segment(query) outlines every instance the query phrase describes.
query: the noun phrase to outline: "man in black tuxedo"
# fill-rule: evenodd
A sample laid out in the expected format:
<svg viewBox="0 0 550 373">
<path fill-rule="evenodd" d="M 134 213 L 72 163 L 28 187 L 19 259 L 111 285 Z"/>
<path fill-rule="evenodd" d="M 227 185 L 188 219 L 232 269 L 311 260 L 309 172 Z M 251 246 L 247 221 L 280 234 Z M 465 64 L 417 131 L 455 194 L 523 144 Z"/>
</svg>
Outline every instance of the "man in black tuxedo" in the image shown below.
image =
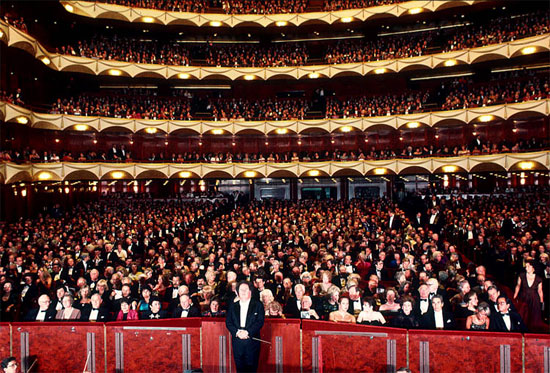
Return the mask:
<svg viewBox="0 0 550 373">
<path fill-rule="evenodd" d="M 81 315 L 81 321 L 90 322 L 107 322 L 110 318 L 110 314 L 107 308 L 102 306 L 103 301 L 101 295 L 97 293 L 91 296 L 91 307 L 86 307 L 82 308 Z"/>
<path fill-rule="evenodd" d="M 302 297 L 305 295 L 305 286 L 302 284 L 296 284 L 294 287 L 295 296 L 291 297 L 288 299 L 284 308 L 284 312 L 288 317 L 293 318 L 300 318 L 301 306 Z"/>
<path fill-rule="evenodd" d="M 54 321 L 55 319 L 56 313 L 55 309 L 50 309 L 50 299 L 48 295 L 42 295 L 38 298 L 38 302 L 39 308 L 37 309 L 33 309 L 27 313 L 26 318 L 25 316 L 25 321 L 41 321 L 39 322 L 48 321 Z"/>
<path fill-rule="evenodd" d="M 191 299 L 188 294 L 184 294 L 180 296 L 180 304 L 176 308 L 173 313 L 172 317 L 175 318 L 200 317 L 200 311 L 197 307 L 193 306 Z"/>
<path fill-rule="evenodd" d="M 390 210 L 389 212 L 388 227 L 391 230 L 397 230 L 401 229 L 402 225 L 401 219 L 397 216 L 393 210 Z"/>
<path fill-rule="evenodd" d="M 263 326 L 265 312 L 262 303 L 252 298 L 252 286 L 249 282 L 243 281 L 238 284 L 237 289 L 239 301 L 232 304 L 229 307 L 226 319 L 226 326 L 232 336 L 232 341 L 233 351 L 237 372 L 257 372 L 260 349 L 260 331 Z"/>
<path fill-rule="evenodd" d="M 432 309 L 428 310 L 423 316 L 421 320 L 421 327 L 427 329 L 439 329 L 450 330 L 455 329 L 455 321 L 454 317 L 451 312 L 444 309 L 444 300 L 442 296 L 437 294 L 432 297 Z"/>
<path fill-rule="evenodd" d="M 507 298 L 501 295 L 497 300 L 497 304 L 499 312 L 493 312 L 490 324 L 492 330 L 496 331 L 507 332 L 519 332 L 523 333 L 528 331 L 526 326 L 523 321 L 519 313 L 515 312 L 510 309 L 511 301 Z"/>
<path fill-rule="evenodd" d="M 429 311 L 431 310 L 431 301 L 429 297 L 430 293 L 428 285 L 423 284 L 418 287 L 419 296 L 416 300 L 415 305 L 413 311 L 417 318 L 420 319 Z"/>
</svg>

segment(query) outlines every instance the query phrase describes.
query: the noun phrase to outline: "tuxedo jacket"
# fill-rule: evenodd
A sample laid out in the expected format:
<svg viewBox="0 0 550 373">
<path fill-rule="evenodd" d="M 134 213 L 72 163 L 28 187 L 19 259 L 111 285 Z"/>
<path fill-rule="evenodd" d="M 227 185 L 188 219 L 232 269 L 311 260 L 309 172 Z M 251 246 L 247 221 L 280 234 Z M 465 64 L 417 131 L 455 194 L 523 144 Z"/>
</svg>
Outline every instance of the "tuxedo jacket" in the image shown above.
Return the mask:
<svg viewBox="0 0 550 373">
<path fill-rule="evenodd" d="M 426 312 L 423 316 L 421 320 L 421 327 L 427 329 L 436 329 L 435 316 L 435 312 L 433 308 Z M 450 330 L 455 329 L 455 321 L 454 317 L 451 312 L 447 311 L 448 310 L 443 309 L 443 324 L 444 324 L 443 328 L 446 330 Z"/>
<path fill-rule="evenodd" d="M 503 316 L 500 312 L 493 312 L 491 316 L 490 329 L 494 331 L 507 332 L 528 332 L 527 328 L 522 319 L 519 313 L 509 310 L 510 321 L 512 329 L 508 330 L 504 321 Z"/>
<path fill-rule="evenodd" d="M 251 338 L 260 338 L 260 331 L 263 326 L 264 322 L 265 311 L 262 303 L 252 298 L 249 305 L 246 320 L 245 327 L 241 329 L 240 314 L 240 302 L 235 302 L 229 306 L 226 318 L 226 326 L 232 337 L 234 349 L 236 344 L 240 344 L 244 342 L 258 342 L 256 341 L 239 339 L 236 335 L 238 330 L 242 329 L 246 330 Z M 259 341 L 258 346 L 259 348 Z"/>
<path fill-rule="evenodd" d="M 200 317 L 201 315 L 200 311 L 197 307 L 191 306 L 190 306 L 187 317 Z M 173 318 L 181 318 L 181 314 L 183 311 L 181 305 L 178 305 L 174 311 L 172 315 Z"/>
<path fill-rule="evenodd" d="M 110 319 L 110 314 L 107 308 L 103 307 L 100 307 L 99 310 L 97 318 L 95 321 L 98 322 L 108 322 Z M 92 311 L 92 307 L 84 307 L 81 311 L 81 321 L 88 322 L 90 321 L 89 318 Z"/>
<path fill-rule="evenodd" d="M 421 299 L 419 298 L 415 298 L 415 304 L 412 312 L 414 313 L 417 318 L 417 319 L 421 319 L 422 315 L 420 306 L 421 302 Z M 426 313 L 429 313 L 433 308 L 430 300 L 428 298 L 428 308 Z"/>
<path fill-rule="evenodd" d="M 166 311 L 162 310 L 157 313 L 159 314 L 154 314 L 150 309 L 146 311 L 141 314 L 140 319 L 145 320 L 164 319 L 168 318 L 170 316 L 169 315 Z M 181 311 L 180 314 L 181 316 Z"/>
<path fill-rule="evenodd" d="M 31 309 L 27 314 L 24 320 L 25 321 L 36 321 L 36 319 L 38 315 L 39 309 Z M 54 321 L 56 316 L 56 311 L 54 310 L 48 309 L 46 312 L 46 316 L 44 320 L 45 321 Z"/>
<path fill-rule="evenodd" d="M 287 302 L 284 308 L 284 313 L 290 317 L 291 318 L 300 318 L 300 310 L 298 307 L 297 302 L 297 298 L 295 297 L 290 297 L 287 301 Z"/>
</svg>

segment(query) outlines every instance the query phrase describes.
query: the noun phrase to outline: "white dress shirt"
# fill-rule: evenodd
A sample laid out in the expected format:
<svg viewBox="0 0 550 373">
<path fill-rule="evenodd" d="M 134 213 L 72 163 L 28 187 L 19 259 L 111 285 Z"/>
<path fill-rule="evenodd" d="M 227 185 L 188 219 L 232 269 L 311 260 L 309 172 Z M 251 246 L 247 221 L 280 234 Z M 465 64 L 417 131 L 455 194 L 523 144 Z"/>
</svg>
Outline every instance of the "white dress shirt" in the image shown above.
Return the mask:
<svg viewBox="0 0 550 373">
<path fill-rule="evenodd" d="M 46 310 L 43 311 L 39 310 L 36 318 L 36 321 L 45 321 L 46 314 Z"/>
<path fill-rule="evenodd" d="M 511 329 L 511 320 L 509 314 L 504 314 L 502 317 L 508 331 L 512 330 Z"/>
<path fill-rule="evenodd" d="M 443 329 L 444 327 L 444 322 L 443 313 L 442 311 L 436 312 L 438 311 L 434 311 L 435 321 L 435 327 L 438 329 Z"/>
<path fill-rule="evenodd" d="M 245 328 L 248 309 L 249 308 L 250 300 L 244 301 L 241 300 L 240 303 L 240 326 L 241 328 Z"/>
<path fill-rule="evenodd" d="M 98 316 L 99 312 L 99 310 L 97 309 L 93 309 L 90 314 L 89 319 L 91 321 L 97 321 Z"/>
</svg>

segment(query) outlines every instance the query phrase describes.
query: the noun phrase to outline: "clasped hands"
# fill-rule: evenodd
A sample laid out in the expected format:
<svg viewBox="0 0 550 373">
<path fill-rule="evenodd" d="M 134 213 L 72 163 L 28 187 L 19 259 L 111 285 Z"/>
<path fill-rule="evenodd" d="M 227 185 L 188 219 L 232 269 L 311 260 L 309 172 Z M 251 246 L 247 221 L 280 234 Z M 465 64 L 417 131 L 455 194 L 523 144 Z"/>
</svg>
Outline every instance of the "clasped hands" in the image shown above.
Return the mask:
<svg viewBox="0 0 550 373">
<path fill-rule="evenodd" d="M 248 331 L 241 329 L 239 330 L 238 330 L 236 334 L 237 338 L 242 339 L 248 339 L 249 337 Z"/>
</svg>

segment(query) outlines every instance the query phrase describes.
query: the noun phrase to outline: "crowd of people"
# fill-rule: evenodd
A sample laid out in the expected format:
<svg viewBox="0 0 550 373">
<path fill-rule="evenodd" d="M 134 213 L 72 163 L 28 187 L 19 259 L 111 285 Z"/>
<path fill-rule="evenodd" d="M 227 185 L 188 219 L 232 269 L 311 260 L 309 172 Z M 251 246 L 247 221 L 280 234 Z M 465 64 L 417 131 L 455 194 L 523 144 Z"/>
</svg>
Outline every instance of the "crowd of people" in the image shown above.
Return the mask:
<svg viewBox="0 0 550 373">
<path fill-rule="evenodd" d="M 550 79 L 517 72 L 513 74 L 501 74 L 495 77 L 490 82 L 476 83 L 471 79 L 460 79 L 444 82 L 437 89 L 418 91 L 409 90 L 399 94 L 380 94 L 376 95 L 343 97 L 333 96 L 324 97 L 310 117 L 309 108 L 314 106 L 311 101 L 305 98 L 281 99 L 261 99 L 257 100 L 199 97 L 187 93 L 169 97 L 158 97 L 155 92 L 135 93 L 116 95 L 85 94 L 67 99 L 57 99 L 48 112 L 52 114 L 63 114 L 85 116 L 96 116 L 135 119 L 155 119 L 186 120 L 197 119 L 249 121 L 270 120 L 298 120 L 318 118 L 318 108 L 322 109 L 321 116 L 328 119 L 395 115 L 442 110 L 461 109 L 550 98 Z M 14 98 L 4 92 L 0 98 L 12 103 Z"/>
<path fill-rule="evenodd" d="M 56 52 L 61 54 L 138 63 L 177 65 L 183 66 L 194 65 L 233 67 L 273 67 L 298 66 L 316 63 L 320 60 L 328 64 L 341 64 L 405 58 L 511 41 L 520 38 L 548 33 L 550 29 L 550 17 L 547 11 L 497 18 L 486 24 L 473 23 L 462 27 L 444 28 L 437 26 L 429 31 L 362 39 L 341 40 L 335 43 L 328 43 L 319 56 L 313 56 L 305 43 L 236 44 L 232 45 L 210 43 L 198 46 L 166 40 L 157 40 L 153 38 L 133 37 L 117 35 L 98 35 L 56 48 Z"/>
<path fill-rule="evenodd" d="M 403 0 L 325 0 L 323 6 L 323 11 L 336 11 L 350 9 L 366 8 L 384 5 L 395 4 L 405 1 Z"/>
<path fill-rule="evenodd" d="M 213 0 L 136 0 L 95 0 L 98 2 L 118 5 L 130 7 L 134 7 L 169 11 L 182 12 L 205 13 Z"/>
<path fill-rule="evenodd" d="M 28 33 L 29 32 L 27 26 L 23 17 L 18 17 L 18 18 L 11 16 L 5 13 L 2 17 L 3 21 L 12 26 L 26 33 Z"/>
<path fill-rule="evenodd" d="M 393 149 L 386 147 L 365 146 L 351 151 L 334 150 L 302 151 L 298 150 L 285 152 L 253 153 L 240 152 L 236 153 L 228 152 L 202 152 L 198 151 L 180 152 L 158 151 L 144 157 L 137 157 L 123 145 L 114 145 L 109 149 L 101 150 L 102 146 L 98 148 L 84 150 L 81 145 L 76 151 L 64 150 L 60 152 L 52 151 L 47 147 L 40 149 L 9 150 L 5 149 L 0 152 L 0 161 L 18 163 L 93 162 L 148 162 L 171 163 L 282 163 L 295 162 L 348 161 L 401 159 L 406 159 L 428 157 L 450 157 L 536 151 L 550 149 L 550 140 L 533 138 L 528 141 L 521 140 L 516 142 L 502 141 L 497 142 L 483 141 L 478 134 L 469 145 L 455 146 L 436 146 L 432 145 L 418 146 L 407 145 L 399 149 Z"/>
<path fill-rule="evenodd" d="M 106 198 L 65 211 L 56 208 L 54 213 L 3 225 L 0 230 L 1 321 L 25 320 L 30 321 L 72 320 L 97 321 L 197 317 L 223 317 L 226 309 L 238 297 L 235 289 L 238 281 L 252 281 L 253 296 L 263 303 L 267 317 L 333 320 L 337 322 L 433 329 L 469 329 L 519 332 L 538 331 L 543 327 L 542 309 L 548 301 L 542 290 L 550 277 L 549 197 L 540 191 L 533 194 L 443 198 L 411 196 L 412 205 L 402 206 L 385 198 L 344 201 L 234 201 L 232 196 L 216 201 L 197 201 Z M 519 280 L 513 295 L 509 292 L 507 275 Z"/>
</svg>

